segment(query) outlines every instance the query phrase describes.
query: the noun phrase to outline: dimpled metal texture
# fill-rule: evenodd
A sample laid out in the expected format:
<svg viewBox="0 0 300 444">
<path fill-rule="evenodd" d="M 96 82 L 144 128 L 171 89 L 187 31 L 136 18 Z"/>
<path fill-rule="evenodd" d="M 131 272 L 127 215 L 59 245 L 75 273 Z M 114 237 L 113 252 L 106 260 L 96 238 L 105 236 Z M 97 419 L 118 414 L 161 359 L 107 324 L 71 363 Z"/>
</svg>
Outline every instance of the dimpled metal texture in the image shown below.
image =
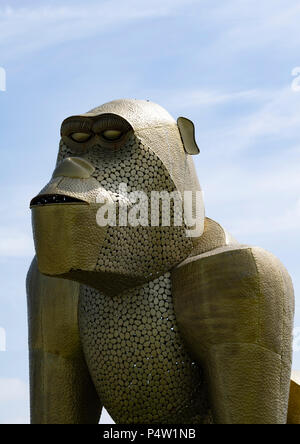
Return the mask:
<svg viewBox="0 0 300 444">
<path fill-rule="evenodd" d="M 81 290 L 79 306 L 79 322 L 81 339 L 89 370 L 100 399 L 116 423 L 128 424 L 133 423 L 167 423 L 172 424 L 181 423 L 190 424 L 211 423 L 211 418 L 207 406 L 201 372 L 198 366 L 190 357 L 178 331 L 172 299 L 170 272 L 143 286 L 120 294 L 112 298 L 83 285 Z"/>
<path fill-rule="evenodd" d="M 99 249 L 99 256 L 95 271 L 113 272 L 117 268 L 120 274 L 142 277 L 149 282 L 129 290 L 123 290 L 117 294 L 106 294 L 82 285 L 79 301 L 79 313 L 80 335 L 88 367 L 101 401 L 117 423 L 207 423 L 211 421 L 206 401 L 200 368 L 191 359 L 178 332 L 172 299 L 170 270 L 188 256 L 193 246 L 192 242 L 185 234 L 185 226 L 175 227 L 174 222 L 177 209 L 175 205 L 171 207 L 170 226 L 162 227 L 161 212 L 159 215 L 160 227 L 130 226 L 109 226 L 103 244 Z M 101 187 L 109 193 L 113 200 L 121 205 L 124 196 L 119 194 L 119 184 L 126 184 L 128 193 L 135 191 L 142 191 L 147 194 L 149 203 L 151 191 L 172 193 L 177 190 L 167 169 L 157 155 L 140 141 L 134 134 L 130 134 L 126 142 L 117 149 L 108 149 L 97 144 L 79 155 L 90 162 L 95 168 L 93 175 Z M 62 141 L 57 163 L 74 154 Z M 151 214 L 149 205 L 148 212 L 149 221 Z"/>
<path fill-rule="evenodd" d="M 128 226 L 109 227 L 103 244 L 99 249 L 99 256 L 95 271 L 113 272 L 117 269 L 120 274 L 143 277 L 147 279 L 160 275 L 169 270 L 188 256 L 193 247 L 192 240 L 185 235 L 185 226 L 174 226 L 175 211 L 180 211 L 176 206 L 171 205 L 170 226 L 161 226 L 161 215 L 159 213 L 160 227 Z M 118 194 L 120 184 L 126 184 L 128 193 L 136 191 L 142 191 L 147 194 L 149 203 L 148 210 L 148 220 L 151 221 L 151 198 L 150 193 L 154 191 L 171 193 L 177 191 L 168 171 L 158 156 L 145 146 L 141 142 L 134 134 L 131 134 L 125 144 L 118 149 L 111 149 L 97 145 L 91 148 L 85 153 L 80 156 L 87 160 L 95 167 L 94 178 L 99 182 L 99 186 L 106 190 L 116 202 L 121 202 L 123 197 Z M 58 163 L 64 159 L 75 154 L 61 141 Z"/>
</svg>

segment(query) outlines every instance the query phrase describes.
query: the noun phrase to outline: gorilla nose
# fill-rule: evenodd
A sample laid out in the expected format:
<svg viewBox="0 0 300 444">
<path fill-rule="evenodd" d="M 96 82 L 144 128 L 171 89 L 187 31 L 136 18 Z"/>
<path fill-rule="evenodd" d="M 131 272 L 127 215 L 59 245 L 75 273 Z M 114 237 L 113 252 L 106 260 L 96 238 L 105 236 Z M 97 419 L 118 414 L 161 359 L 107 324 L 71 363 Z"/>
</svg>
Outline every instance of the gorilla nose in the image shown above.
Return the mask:
<svg viewBox="0 0 300 444">
<path fill-rule="evenodd" d="M 85 159 L 77 157 L 69 157 L 64 160 L 55 170 L 53 174 L 53 178 L 60 177 L 66 177 L 73 178 L 86 179 L 90 178 L 95 171 L 95 169 L 93 165 Z"/>
</svg>

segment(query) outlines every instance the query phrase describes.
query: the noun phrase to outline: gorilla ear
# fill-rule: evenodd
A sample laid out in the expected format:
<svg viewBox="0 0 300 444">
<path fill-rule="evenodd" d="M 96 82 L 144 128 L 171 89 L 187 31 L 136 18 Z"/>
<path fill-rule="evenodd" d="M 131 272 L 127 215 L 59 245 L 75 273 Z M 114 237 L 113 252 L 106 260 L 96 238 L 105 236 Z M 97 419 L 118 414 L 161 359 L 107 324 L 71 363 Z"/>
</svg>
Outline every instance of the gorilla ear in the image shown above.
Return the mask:
<svg viewBox="0 0 300 444">
<path fill-rule="evenodd" d="M 179 117 L 177 121 L 177 123 L 181 136 L 186 153 L 190 155 L 196 155 L 200 153 L 200 149 L 197 145 L 195 138 L 195 127 L 192 121 L 188 119 L 183 117 Z"/>
</svg>

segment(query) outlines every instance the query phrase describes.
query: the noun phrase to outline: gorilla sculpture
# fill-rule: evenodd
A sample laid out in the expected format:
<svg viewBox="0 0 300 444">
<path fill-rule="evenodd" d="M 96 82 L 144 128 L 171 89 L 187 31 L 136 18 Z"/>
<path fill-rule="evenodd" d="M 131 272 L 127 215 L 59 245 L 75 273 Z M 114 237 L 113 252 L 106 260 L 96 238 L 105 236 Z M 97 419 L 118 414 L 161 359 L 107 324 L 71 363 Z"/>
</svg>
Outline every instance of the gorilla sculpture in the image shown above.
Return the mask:
<svg viewBox="0 0 300 444">
<path fill-rule="evenodd" d="M 33 261 L 27 279 L 29 330 L 32 423 L 49 424 L 75 424 L 98 423 L 103 405 L 117 423 L 254 424 L 283 424 L 287 422 L 291 370 L 294 303 L 292 282 L 286 270 L 276 258 L 264 250 L 239 244 L 217 222 L 205 217 L 202 197 L 191 204 L 196 227 L 192 236 L 187 236 L 188 223 L 175 225 L 176 205 L 170 206 L 170 225 L 162 224 L 160 211 L 158 226 L 115 224 L 100 225 L 97 221 L 98 213 L 105 203 L 115 207 L 118 214 L 130 203 L 120 190 L 120 184 L 125 184 L 130 192 L 142 192 L 148 196 L 154 191 L 183 194 L 189 190 L 201 197 L 201 192 L 191 156 L 198 153 L 192 121 L 180 117 L 177 122 L 161 107 L 148 101 L 132 100 L 118 100 L 103 105 L 86 114 L 71 117 L 62 122 L 61 139 L 56 169 L 50 182 L 31 202 L 34 238 L 37 256 Z M 294 383 L 291 395 L 297 400 L 299 387 Z M 293 401 L 293 421 L 299 416 Z"/>
</svg>

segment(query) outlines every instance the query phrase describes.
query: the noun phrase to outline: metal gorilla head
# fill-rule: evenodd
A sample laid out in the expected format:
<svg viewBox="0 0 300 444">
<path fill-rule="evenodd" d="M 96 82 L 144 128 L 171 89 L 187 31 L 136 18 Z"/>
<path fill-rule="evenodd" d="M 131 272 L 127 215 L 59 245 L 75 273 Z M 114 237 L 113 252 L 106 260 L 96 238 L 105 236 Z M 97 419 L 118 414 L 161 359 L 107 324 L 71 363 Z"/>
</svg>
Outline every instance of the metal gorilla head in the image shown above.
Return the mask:
<svg viewBox="0 0 300 444">
<path fill-rule="evenodd" d="M 175 206 L 171 207 L 171 226 L 129 226 L 111 225 L 105 227 L 97 225 L 97 214 L 103 203 L 101 196 L 116 206 L 117 214 L 121 211 L 123 205 L 128 204 L 128 198 L 120 192 L 120 184 L 126 184 L 128 192 L 144 192 L 149 198 L 152 191 L 172 193 L 176 191 L 182 194 L 186 191 L 201 192 L 191 155 L 199 152 L 194 137 L 194 126 L 188 119 L 180 118 L 177 123 L 161 106 L 147 101 L 133 100 L 118 100 L 103 105 L 85 114 L 71 117 L 62 122 L 61 140 L 56 168 L 52 178 L 48 184 L 31 203 L 35 244 L 39 268 L 43 274 L 75 280 L 104 291 L 117 292 L 155 278 L 176 266 L 191 254 L 204 230 L 204 203 L 192 209 L 197 220 L 196 237 L 186 237 L 186 225 L 174 226 Z"/>
</svg>

